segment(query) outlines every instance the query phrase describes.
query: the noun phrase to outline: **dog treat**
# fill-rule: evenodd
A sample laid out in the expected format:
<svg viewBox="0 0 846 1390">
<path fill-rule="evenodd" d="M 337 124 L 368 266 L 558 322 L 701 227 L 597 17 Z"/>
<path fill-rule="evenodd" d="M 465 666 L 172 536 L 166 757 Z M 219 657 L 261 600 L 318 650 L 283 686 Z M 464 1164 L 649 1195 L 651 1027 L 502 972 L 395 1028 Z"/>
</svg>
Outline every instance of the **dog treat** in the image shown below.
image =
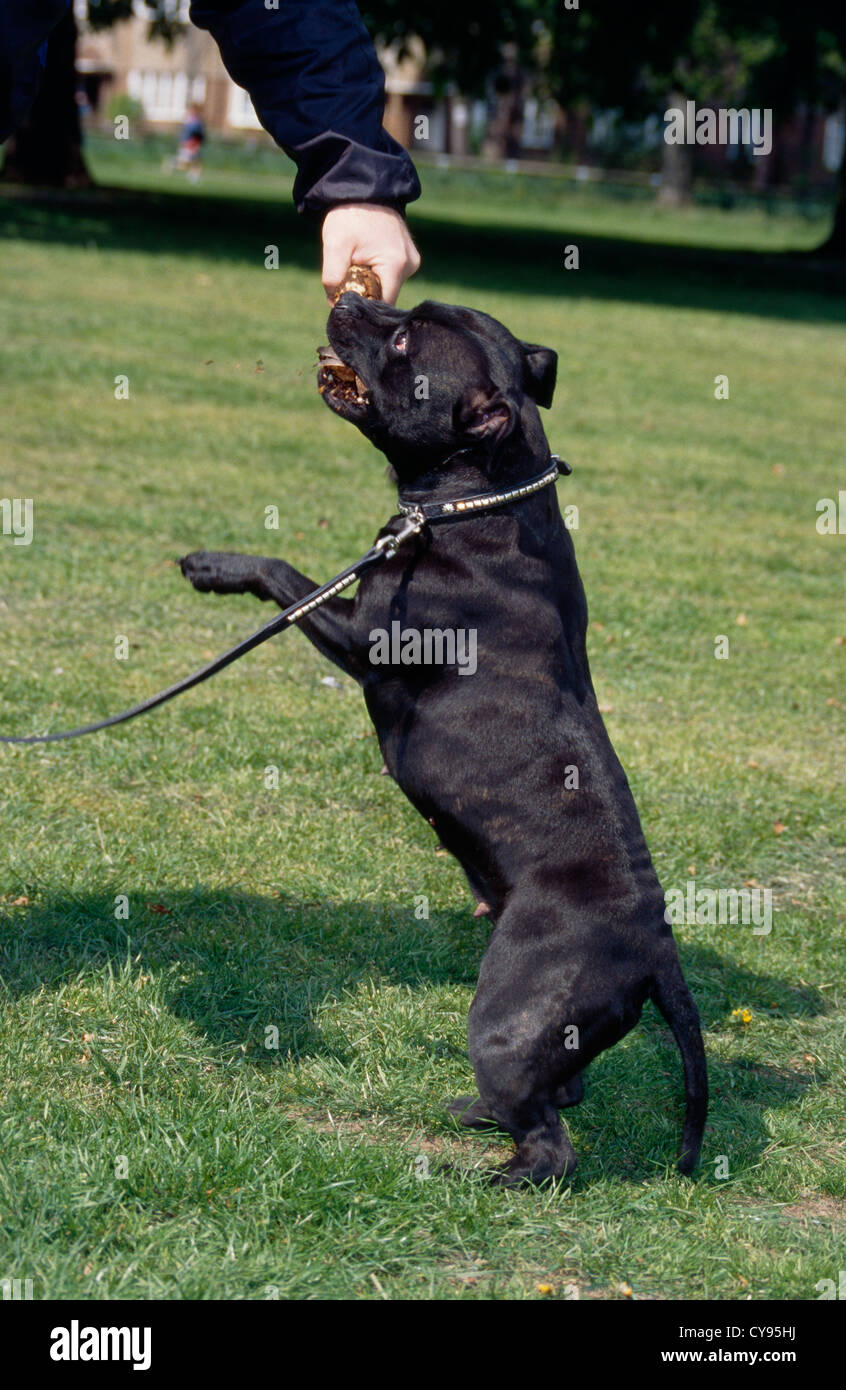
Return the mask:
<svg viewBox="0 0 846 1390">
<path fill-rule="evenodd" d="M 343 363 L 331 347 L 318 347 L 318 392 L 324 395 L 328 389 L 334 398 L 359 406 L 366 404 L 366 386 L 351 368 Z M 333 307 L 346 291 L 357 293 L 368 299 L 381 299 L 382 289 L 378 275 L 369 267 L 351 264 L 333 296 Z"/>
<path fill-rule="evenodd" d="M 368 299 L 381 299 L 382 295 L 381 283 L 377 274 L 369 267 L 357 265 L 350 265 L 341 283 L 333 296 L 333 305 L 336 304 L 341 295 L 348 291 L 357 293 Z"/>
</svg>

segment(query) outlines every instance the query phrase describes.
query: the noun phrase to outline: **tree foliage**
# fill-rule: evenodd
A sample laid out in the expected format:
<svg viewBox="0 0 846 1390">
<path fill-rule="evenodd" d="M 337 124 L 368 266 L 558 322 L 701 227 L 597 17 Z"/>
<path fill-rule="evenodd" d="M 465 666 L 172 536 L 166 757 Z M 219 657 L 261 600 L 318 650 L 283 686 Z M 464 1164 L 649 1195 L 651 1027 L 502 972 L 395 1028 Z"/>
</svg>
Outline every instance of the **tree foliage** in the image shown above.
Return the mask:
<svg viewBox="0 0 846 1390">
<path fill-rule="evenodd" d="M 619 0 L 591 0 L 571 10 L 563 0 L 429 0 L 425 6 L 410 7 L 405 0 L 361 0 L 360 9 L 370 32 L 381 41 L 406 46 L 413 34 L 423 40 L 429 55 L 430 75 L 438 88 L 452 82 L 467 95 L 481 94 L 491 73 L 500 68 L 504 45 L 510 45 L 525 68 L 535 69 L 546 92 L 567 107 L 584 101 L 634 116 L 647 113 L 671 89 L 682 90 L 691 100 L 729 102 L 745 98 L 787 113 L 801 100 L 833 108 L 842 100 L 846 78 L 846 25 L 842 0 L 769 0 L 765 6 L 758 0 L 647 0 L 643 3 L 621 5 Z"/>
<path fill-rule="evenodd" d="M 148 30 L 150 37 L 158 37 L 170 46 L 186 27 L 179 19 L 180 0 L 147 0 L 146 6 L 149 21 Z M 91 29 L 96 31 L 108 28 L 117 22 L 131 18 L 136 12 L 135 0 L 88 0 L 88 23 Z"/>
</svg>

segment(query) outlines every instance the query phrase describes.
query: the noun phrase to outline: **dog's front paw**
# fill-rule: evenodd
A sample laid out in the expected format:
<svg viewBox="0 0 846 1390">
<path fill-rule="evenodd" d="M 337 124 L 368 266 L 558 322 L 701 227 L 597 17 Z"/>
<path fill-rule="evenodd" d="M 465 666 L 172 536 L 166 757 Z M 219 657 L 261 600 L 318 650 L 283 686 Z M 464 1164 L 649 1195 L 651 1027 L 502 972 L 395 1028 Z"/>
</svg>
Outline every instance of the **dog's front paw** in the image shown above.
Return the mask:
<svg viewBox="0 0 846 1390">
<path fill-rule="evenodd" d="M 183 574 L 198 591 L 225 594 L 249 592 L 251 588 L 251 576 L 244 562 L 247 557 L 217 552 L 198 551 L 181 558 L 178 562 Z"/>
<path fill-rule="evenodd" d="M 203 592 L 215 591 L 218 575 L 217 568 L 212 562 L 214 558 L 210 552 L 198 551 L 182 557 L 178 562 L 184 577 L 188 579 L 197 590 Z"/>
</svg>

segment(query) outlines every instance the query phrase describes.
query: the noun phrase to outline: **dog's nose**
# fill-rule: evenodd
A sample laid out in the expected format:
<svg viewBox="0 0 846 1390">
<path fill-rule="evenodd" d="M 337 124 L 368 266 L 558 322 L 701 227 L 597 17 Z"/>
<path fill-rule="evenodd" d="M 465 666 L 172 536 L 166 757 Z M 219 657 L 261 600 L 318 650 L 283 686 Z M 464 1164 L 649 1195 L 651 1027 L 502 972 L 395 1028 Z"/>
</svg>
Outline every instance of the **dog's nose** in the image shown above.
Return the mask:
<svg viewBox="0 0 846 1390">
<path fill-rule="evenodd" d="M 373 303 L 354 291 L 346 291 L 341 295 L 329 314 L 328 327 L 337 331 L 351 328 L 355 324 L 366 322 L 373 323 L 374 319 L 367 311 Z"/>
<path fill-rule="evenodd" d="M 334 307 L 333 312 L 342 311 L 353 312 L 371 301 L 365 300 L 363 296 L 353 290 L 347 290 L 338 299 Z"/>
<path fill-rule="evenodd" d="M 366 299 L 354 291 L 346 291 L 339 298 L 329 317 L 339 314 L 342 318 L 363 320 L 373 324 L 391 323 L 398 322 L 404 317 L 403 312 L 381 300 Z"/>
</svg>

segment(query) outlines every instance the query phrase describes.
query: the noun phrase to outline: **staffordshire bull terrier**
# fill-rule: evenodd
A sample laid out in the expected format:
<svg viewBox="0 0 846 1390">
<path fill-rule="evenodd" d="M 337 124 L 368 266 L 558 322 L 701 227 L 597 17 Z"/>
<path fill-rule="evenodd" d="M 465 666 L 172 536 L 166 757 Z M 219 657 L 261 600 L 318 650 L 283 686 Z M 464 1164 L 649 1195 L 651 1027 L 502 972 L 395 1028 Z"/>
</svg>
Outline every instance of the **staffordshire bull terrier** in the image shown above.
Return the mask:
<svg viewBox="0 0 846 1390">
<path fill-rule="evenodd" d="M 466 1126 L 498 1125 L 514 1138 L 515 1154 L 493 1180 L 508 1184 L 566 1177 L 577 1161 L 558 1111 L 581 1100 L 583 1068 L 633 1028 L 651 998 L 673 1031 L 684 1065 L 686 1104 L 679 1170 L 688 1175 L 698 1160 L 707 1106 L 707 1075 L 698 1014 L 682 973 L 661 890 L 629 786 L 599 714 L 586 654 L 587 609 L 570 531 L 564 526 L 553 485 L 475 512 L 456 506 L 462 498 L 508 494 L 548 471 L 551 456 L 537 407 L 551 405 L 557 365 L 554 351 L 520 341 L 485 313 L 426 301 L 408 312 L 346 292 L 328 317 L 334 358 L 356 372 L 355 390 L 324 365 L 318 377 L 326 405 L 358 428 L 389 460 L 404 508 L 443 503 L 443 519 L 430 521 L 390 559 L 363 579 L 354 598 L 336 597 L 300 624 L 316 648 L 360 684 L 390 774 L 462 866 L 476 898 L 488 906 L 493 924 L 469 1017 L 469 1051 L 479 1093 L 449 1106 Z M 184 574 L 201 592 L 246 593 L 287 607 L 316 586 L 281 559 L 198 551 L 180 561 Z M 455 663 L 406 664 L 397 648 L 384 643 L 380 660 L 372 660 L 375 633 L 390 633 L 396 621 L 406 630 L 475 631 L 476 655 L 472 679 Z M 397 515 L 380 534 L 395 534 L 404 521 Z"/>
</svg>

